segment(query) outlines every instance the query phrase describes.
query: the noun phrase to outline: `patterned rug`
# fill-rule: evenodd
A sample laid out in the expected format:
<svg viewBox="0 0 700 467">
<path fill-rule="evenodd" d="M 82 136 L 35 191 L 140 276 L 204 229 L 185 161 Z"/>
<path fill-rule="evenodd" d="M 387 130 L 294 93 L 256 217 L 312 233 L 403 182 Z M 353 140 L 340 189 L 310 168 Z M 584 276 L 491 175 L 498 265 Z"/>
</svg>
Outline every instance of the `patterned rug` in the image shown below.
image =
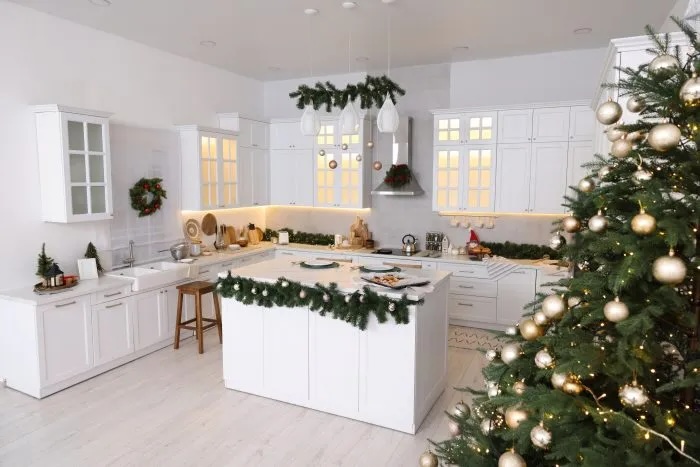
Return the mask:
<svg viewBox="0 0 700 467">
<path fill-rule="evenodd" d="M 499 335 L 490 331 L 474 328 L 450 325 L 448 332 L 448 346 L 459 348 L 474 350 L 485 349 L 489 349 L 500 350 L 503 344 L 499 339 Z"/>
</svg>

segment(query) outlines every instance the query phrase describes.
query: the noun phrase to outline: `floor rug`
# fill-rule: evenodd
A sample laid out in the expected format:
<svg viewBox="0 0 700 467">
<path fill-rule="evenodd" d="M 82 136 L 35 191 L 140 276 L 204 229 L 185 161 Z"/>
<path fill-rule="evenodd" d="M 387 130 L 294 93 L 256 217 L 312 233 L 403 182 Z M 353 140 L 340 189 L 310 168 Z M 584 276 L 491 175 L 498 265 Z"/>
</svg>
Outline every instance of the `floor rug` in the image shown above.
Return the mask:
<svg viewBox="0 0 700 467">
<path fill-rule="evenodd" d="M 450 325 L 448 332 L 448 346 L 473 350 L 488 349 L 500 350 L 504 343 L 505 339 L 498 334 L 494 332 L 475 328 Z"/>
</svg>

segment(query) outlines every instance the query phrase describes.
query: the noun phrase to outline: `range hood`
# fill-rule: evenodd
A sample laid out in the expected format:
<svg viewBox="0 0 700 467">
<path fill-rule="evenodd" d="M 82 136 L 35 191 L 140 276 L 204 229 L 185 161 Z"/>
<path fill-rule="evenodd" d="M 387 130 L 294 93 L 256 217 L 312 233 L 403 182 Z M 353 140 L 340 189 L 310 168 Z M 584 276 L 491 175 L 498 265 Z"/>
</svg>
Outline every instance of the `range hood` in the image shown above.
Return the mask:
<svg viewBox="0 0 700 467">
<path fill-rule="evenodd" d="M 394 134 L 379 134 L 379 138 L 373 150 L 377 151 L 380 157 L 388 153 L 392 154 L 392 164 L 406 164 L 412 169 L 411 165 L 412 161 L 412 118 L 408 117 L 401 117 L 398 129 Z M 410 182 L 398 188 L 393 187 L 384 182 L 371 191 L 371 195 L 396 196 L 416 196 L 424 194 L 424 191 L 415 179 L 415 173 Z"/>
</svg>

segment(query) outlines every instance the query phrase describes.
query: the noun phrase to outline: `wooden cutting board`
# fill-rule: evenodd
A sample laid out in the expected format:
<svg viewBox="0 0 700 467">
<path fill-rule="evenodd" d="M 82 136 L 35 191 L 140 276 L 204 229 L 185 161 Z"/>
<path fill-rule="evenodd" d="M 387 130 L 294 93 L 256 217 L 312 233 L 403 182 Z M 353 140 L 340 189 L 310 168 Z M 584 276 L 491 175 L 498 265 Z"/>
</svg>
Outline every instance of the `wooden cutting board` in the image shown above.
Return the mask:
<svg viewBox="0 0 700 467">
<path fill-rule="evenodd" d="M 203 218 L 201 224 L 202 232 L 206 235 L 215 235 L 217 232 L 217 221 L 214 215 L 208 212 Z"/>
<path fill-rule="evenodd" d="M 230 244 L 235 244 L 238 240 L 235 227 L 231 226 L 227 226 L 227 230 L 228 242 Z"/>
</svg>

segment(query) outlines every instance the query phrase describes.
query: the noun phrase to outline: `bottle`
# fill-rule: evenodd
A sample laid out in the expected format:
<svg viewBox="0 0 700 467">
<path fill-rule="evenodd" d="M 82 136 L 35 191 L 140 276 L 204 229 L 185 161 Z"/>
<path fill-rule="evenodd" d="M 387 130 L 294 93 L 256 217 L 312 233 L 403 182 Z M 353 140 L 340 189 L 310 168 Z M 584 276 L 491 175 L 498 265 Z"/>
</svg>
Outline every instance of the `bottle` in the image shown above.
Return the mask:
<svg viewBox="0 0 700 467">
<path fill-rule="evenodd" d="M 441 245 L 441 249 L 443 253 L 447 253 L 449 249 L 449 241 L 446 235 L 444 235 L 442 241 Z"/>
</svg>

